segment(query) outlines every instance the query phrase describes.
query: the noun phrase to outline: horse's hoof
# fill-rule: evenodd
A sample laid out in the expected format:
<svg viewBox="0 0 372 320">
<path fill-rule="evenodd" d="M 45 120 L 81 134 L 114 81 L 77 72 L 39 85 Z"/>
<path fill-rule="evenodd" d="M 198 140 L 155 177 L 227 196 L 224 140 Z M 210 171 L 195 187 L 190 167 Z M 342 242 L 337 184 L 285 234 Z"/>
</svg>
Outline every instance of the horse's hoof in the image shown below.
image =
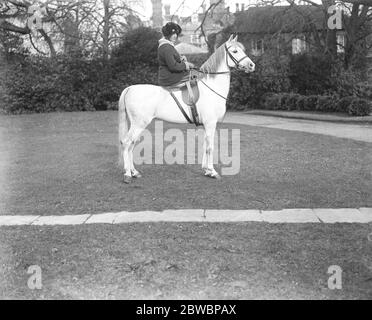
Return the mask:
<svg viewBox="0 0 372 320">
<path fill-rule="evenodd" d="M 221 178 L 221 177 L 217 172 L 213 173 L 211 172 L 207 172 L 206 171 L 205 176 L 213 179 L 220 180 Z"/>
<path fill-rule="evenodd" d="M 217 180 L 221 180 L 222 179 L 220 175 L 218 173 L 215 175 L 211 177 Z"/>
<path fill-rule="evenodd" d="M 132 178 L 138 179 L 136 178 L 142 178 L 142 176 L 139 172 L 135 172 L 137 173 L 132 174 Z"/>
<path fill-rule="evenodd" d="M 130 176 L 124 175 L 123 183 L 124 182 L 126 184 L 130 184 L 132 181 L 132 177 Z"/>
</svg>

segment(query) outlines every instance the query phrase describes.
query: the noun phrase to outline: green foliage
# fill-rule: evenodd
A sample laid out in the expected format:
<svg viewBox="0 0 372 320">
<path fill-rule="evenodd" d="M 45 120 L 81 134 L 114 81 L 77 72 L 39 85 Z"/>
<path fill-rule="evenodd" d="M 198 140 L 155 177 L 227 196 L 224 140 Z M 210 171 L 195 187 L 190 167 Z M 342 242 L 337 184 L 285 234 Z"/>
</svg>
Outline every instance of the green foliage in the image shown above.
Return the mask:
<svg viewBox="0 0 372 320">
<path fill-rule="evenodd" d="M 114 53 L 110 62 L 96 57 L 92 58 L 85 52 L 75 52 L 69 55 L 59 55 L 54 59 L 37 56 L 18 56 L 7 73 L 3 84 L 4 98 L 3 111 L 9 113 L 20 113 L 66 111 L 104 110 L 117 108 L 117 102 L 122 91 L 128 86 L 141 83 L 157 84 L 157 72 L 156 51 L 158 32 L 148 28 L 139 28 L 128 33 L 123 42 Z"/>
<path fill-rule="evenodd" d="M 315 55 L 302 54 L 298 55 L 291 55 L 289 80 L 291 80 L 291 88 L 302 94 L 322 94 L 333 88 L 330 80 L 333 70 L 333 61 L 322 55 Z"/>
<path fill-rule="evenodd" d="M 92 81 L 92 77 L 97 70 L 93 70 L 90 65 L 86 61 L 82 59 L 63 56 L 59 56 L 54 60 L 42 57 L 37 57 L 30 56 L 16 64 L 7 73 L 5 84 L 5 89 L 6 111 L 10 113 L 46 112 L 55 111 L 82 111 L 94 109 L 92 102 L 85 93 L 88 84 Z"/>
<path fill-rule="evenodd" d="M 316 95 L 305 96 L 305 104 L 304 102 L 305 109 L 303 110 L 308 111 L 314 111 L 315 109 L 316 104 L 317 106 L 318 96 Z"/>
<path fill-rule="evenodd" d="M 0 28 L 0 55 L 3 54 L 7 57 L 10 57 L 11 55 L 18 54 L 27 54 L 28 50 L 23 46 L 23 39 L 21 35 L 13 32 L 7 31 L 3 29 Z"/>
<path fill-rule="evenodd" d="M 121 93 L 126 87 L 136 84 L 156 84 L 158 71 L 157 52 L 159 33 L 153 29 L 140 27 L 127 33 L 120 44 L 113 52 L 109 61 L 90 56 L 85 52 L 75 52 L 69 55 L 60 55 L 53 59 L 21 53 L 11 53 L 8 64 L 12 66 L 2 73 L 0 92 L 2 104 L 0 106 L 2 112 L 12 113 L 66 111 L 104 110 L 117 108 L 117 102 Z M 321 56 L 296 55 L 291 58 L 267 53 L 264 58 L 254 58 L 256 65 L 256 72 L 248 74 L 238 71 L 232 71 L 230 94 L 226 108 L 233 110 L 240 110 L 262 108 L 269 110 L 302 110 L 306 111 L 345 112 L 354 115 L 364 115 L 369 113 L 369 104 L 367 100 L 372 100 L 372 86 L 368 84 L 359 84 L 359 77 L 353 71 L 344 71 L 337 62 L 332 62 Z M 208 55 L 189 55 L 187 59 L 198 67 L 207 60 Z M 229 32 L 219 35 L 224 40 L 223 36 L 229 36 Z"/>
<path fill-rule="evenodd" d="M 335 60 L 326 55 L 316 54 L 310 54 L 292 55 L 289 68 L 289 78 L 291 82 L 291 90 L 295 91 L 301 94 L 308 95 L 316 94 L 317 95 L 331 95 L 336 94 L 342 97 L 355 95 L 368 98 L 369 94 L 372 98 L 371 88 L 368 89 L 368 85 L 362 86 L 358 85 L 362 78 L 358 71 L 351 69 L 345 70 L 340 60 Z"/>
<path fill-rule="evenodd" d="M 112 59 L 113 63 L 117 68 L 121 66 L 121 71 L 125 71 L 129 64 L 129 66 L 133 64 L 146 64 L 150 66 L 157 66 L 157 53 L 158 41 L 161 37 L 161 34 L 157 31 L 151 28 L 147 27 L 141 27 L 136 29 L 129 31 L 122 40 L 120 44 L 117 48 L 113 50 L 112 55 Z"/>
<path fill-rule="evenodd" d="M 298 95 L 296 103 L 296 110 L 300 111 L 304 111 L 306 107 L 306 103 L 307 97 L 302 95 Z"/>
<path fill-rule="evenodd" d="M 317 102 L 315 106 L 315 110 L 317 111 L 330 112 L 338 111 L 337 108 L 337 99 L 334 98 L 336 97 L 324 95 L 324 96 L 319 95 L 318 98 Z"/>
<path fill-rule="evenodd" d="M 347 96 L 340 99 L 337 104 L 338 106 L 337 111 L 342 112 L 346 112 L 349 108 L 353 101 L 357 97 L 353 96 Z"/>
<path fill-rule="evenodd" d="M 358 84 L 356 87 L 356 94 L 358 97 L 366 99 L 372 101 L 372 84 L 366 83 L 362 84 Z"/>
<path fill-rule="evenodd" d="M 347 110 L 350 115 L 355 116 L 365 116 L 369 115 L 372 109 L 371 101 L 370 103 L 368 100 L 364 99 L 354 98 L 351 103 L 348 107 Z"/>
<path fill-rule="evenodd" d="M 363 116 L 368 115 L 371 111 L 371 104 L 369 101 L 353 96 L 346 97 L 339 99 L 338 96 L 330 96 L 314 95 L 306 96 L 293 93 L 282 93 L 276 94 L 272 93 L 264 95 L 261 101 L 260 107 L 267 110 L 285 110 L 290 111 L 299 110 L 329 112 L 344 112 L 354 116 Z"/>
<path fill-rule="evenodd" d="M 188 61 L 194 64 L 195 64 L 196 67 L 201 67 L 202 64 L 208 59 L 209 55 L 210 54 L 194 54 L 192 55 L 186 55 Z"/>
<path fill-rule="evenodd" d="M 288 62 L 284 59 L 277 59 L 274 57 L 271 59 L 267 59 L 263 61 L 258 61 L 256 64 L 256 70 L 254 73 L 248 74 L 241 72 L 233 72 L 232 75 L 230 91 L 230 98 L 227 105 L 228 109 L 236 110 L 240 110 L 248 108 L 258 108 L 263 96 L 267 93 L 276 93 L 288 91 L 290 90 L 290 83 L 287 75 L 288 73 Z"/>
</svg>

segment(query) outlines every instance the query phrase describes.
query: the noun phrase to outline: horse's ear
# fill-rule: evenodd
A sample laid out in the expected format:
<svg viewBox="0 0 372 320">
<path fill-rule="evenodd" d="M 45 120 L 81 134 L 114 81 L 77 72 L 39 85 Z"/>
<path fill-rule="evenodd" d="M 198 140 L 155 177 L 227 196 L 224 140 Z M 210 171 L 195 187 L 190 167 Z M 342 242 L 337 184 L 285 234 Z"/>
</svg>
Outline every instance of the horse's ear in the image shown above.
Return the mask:
<svg viewBox="0 0 372 320">
<path fill-rule="evenodd" d="M 233 41 L 233 39 L 234 35 L 232 33 L 231 35 L 227 42 L 229 42 Z"/>
<path fill-rule="evenodd" d="M 238 35 L 236 35 L 236 37 L 232 40 L 235 42 L 237 42 L 238 38 Z"/>
</svg>

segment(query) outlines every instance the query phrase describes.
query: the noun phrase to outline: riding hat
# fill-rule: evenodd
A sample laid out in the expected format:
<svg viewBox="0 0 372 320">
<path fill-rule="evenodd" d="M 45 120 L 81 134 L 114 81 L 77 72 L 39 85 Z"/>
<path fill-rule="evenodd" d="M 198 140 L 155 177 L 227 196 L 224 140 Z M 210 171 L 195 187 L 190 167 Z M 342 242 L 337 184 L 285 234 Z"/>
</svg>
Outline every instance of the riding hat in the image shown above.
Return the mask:
<svg viewBox="0 0 372 320">
<path fill-rule="evenodd" d="M 172 22 L 168 22 L 162 29 L 162 34 L 163 32 L 164 37 L 169 37 L 174 34 L 177 34 L 178 37 L 181 34 L 182 30 L 182 28 L 176 23 Z"/>
</svg>

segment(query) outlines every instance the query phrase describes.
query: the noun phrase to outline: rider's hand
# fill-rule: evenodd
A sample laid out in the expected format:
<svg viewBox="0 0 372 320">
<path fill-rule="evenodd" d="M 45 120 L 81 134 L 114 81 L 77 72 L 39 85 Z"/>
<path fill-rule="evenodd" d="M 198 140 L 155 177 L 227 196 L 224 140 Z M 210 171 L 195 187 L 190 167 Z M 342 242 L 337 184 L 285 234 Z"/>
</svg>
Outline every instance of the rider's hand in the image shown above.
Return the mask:
<svg viewBox="0 0 372 320">
<path fill-rule="evenodd" d="M 188 70 L 195 68 L 195 65 L 194 64 L 189 62 L 185 62 Z"/>
</svg>

